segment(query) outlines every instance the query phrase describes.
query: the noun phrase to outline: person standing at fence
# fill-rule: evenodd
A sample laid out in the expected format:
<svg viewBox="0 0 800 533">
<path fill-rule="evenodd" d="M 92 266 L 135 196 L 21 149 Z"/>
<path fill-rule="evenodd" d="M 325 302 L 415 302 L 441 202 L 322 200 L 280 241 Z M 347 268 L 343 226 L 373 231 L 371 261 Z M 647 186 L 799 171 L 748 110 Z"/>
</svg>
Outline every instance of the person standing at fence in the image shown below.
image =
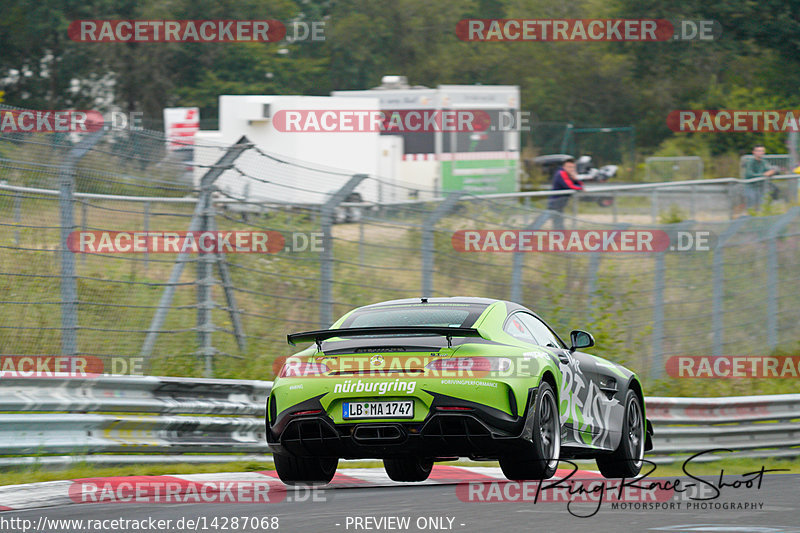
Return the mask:
<svg viewBox="0 0 800 533">
<path fill-rule="evenodd" d="M 561 166 L 554 173 L 552 179 L 552 190 L 556 191 L 561 190 L 584 190 L 582 182 L 577 179 L 577 173 L 575 160 L 571 158 L 564 161 Z M 553 220 L 553 228 L 560 230 L 564 228 L 562 211 L 570 199 L 568 195 L 549 196 L 548 203 L 548 209 L 554 211 Z"/>
<path fill-rule="evenodd" d="M 763 158 L 765 154 L 765 147 L 762 145 L 755 145 L 752 152 L 753 158 L 747 161 L 745 166 L 744 179 L 749 180 L 773 176 L 777 173 L 776 167 L 772 166 Z M 746 208 L 759 208 L 763 200 L 765 185 L 765 181 L 759 181 L 754 183 L 749 183 L 745 185 Z"/>
</svg>

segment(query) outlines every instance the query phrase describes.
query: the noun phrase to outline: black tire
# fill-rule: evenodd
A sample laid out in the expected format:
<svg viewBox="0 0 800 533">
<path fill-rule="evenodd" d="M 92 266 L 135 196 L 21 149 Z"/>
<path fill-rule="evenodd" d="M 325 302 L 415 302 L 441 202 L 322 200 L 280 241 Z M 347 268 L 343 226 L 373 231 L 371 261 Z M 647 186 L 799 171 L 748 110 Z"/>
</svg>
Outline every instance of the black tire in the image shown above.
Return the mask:
<svg viewBox="0 0 800 533">
<path fill-rule="evenodd" d="M 274 460 L 275 468 L 281 481 L 287 485 L 304 484 L 327 484 L 333 479 L 338 465 L 338 458 L 295 457 L 290 455 L 274 454 Z"/>
<path fill-rule="evenodd" d="M 431 472 L 433 464 L 433 459 L 421 459 L 412 457 L 406 458 L 387 458 L 383 460 L 385 471 L 390 479 L 397 482 L 418 482 L 425 481 L 429 476 Z"/>
<path fill-rule="evenodd" d="M 632 478 L 639 474 L 643 463 L 645 440 L 645 422 L 641 402 L 638 396 L 633 390 L 629 390 L 626 395 L 624 416 L 623 420 L 620 443 L 614 452 L 596 456 L 596 462 L 600 471 L 605 478 Z"/>
<path fill-rule="evenodd" d="M 533 445 L 531 453 L 527 457 L 511 456 L 500 457 L 499 462 L 504 475 L 510 480 L 543 480 L 552 477 L 557 469 L 560 451 L 561 435 L 561 427 L 557 401 L 552 388 L 548 383 L 543 382 L 539 388 L 534 405 L 533 430 Z"/>
</svg>

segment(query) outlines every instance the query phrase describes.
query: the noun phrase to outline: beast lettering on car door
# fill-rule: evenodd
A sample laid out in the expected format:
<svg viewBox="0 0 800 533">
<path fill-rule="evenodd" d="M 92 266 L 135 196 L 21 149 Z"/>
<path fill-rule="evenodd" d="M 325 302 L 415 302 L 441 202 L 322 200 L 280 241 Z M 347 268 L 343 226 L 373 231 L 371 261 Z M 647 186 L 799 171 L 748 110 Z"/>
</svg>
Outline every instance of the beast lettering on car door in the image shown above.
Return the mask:
<svg viewBox="0 0 800 533">
<path fill-rule="evenodd" d="M 563 362 L 564 357 L 560 357 L 560 367 L 562 374 L 561 390 L 559 395 L 560 401 L 561 421 L 566 430 L 565 440 L 580 444 L 603 448 L 612 448 L 611 431 L 613 427 L 614 405 L 620 403 L 615 399 L 610 399 L 600 389 L 597 382 L 598 378 L 596 366 L 590 355 L 577 352 L 567 355 L 567 363 Z"/>
</svg>

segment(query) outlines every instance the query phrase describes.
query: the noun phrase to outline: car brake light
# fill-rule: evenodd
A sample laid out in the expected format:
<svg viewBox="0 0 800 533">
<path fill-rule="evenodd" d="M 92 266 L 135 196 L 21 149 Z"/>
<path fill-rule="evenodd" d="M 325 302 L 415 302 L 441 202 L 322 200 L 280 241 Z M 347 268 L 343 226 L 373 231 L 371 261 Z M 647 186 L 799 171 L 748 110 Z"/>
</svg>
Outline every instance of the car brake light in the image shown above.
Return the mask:
<svg viewBox="0 0 800 533">
<path fill-rule="evenodd" d="M 297 361 L 288 361 L 283 365 L 279 374 L 279 377 L 303 377 L 315 375 L 319 375 L 327 373 L 329 369 L 325 364 L 319 363 L 309 363 Z"/>
<path fill-rule="evenodd" d="M 431 370 L 452 372 L 467 371 L 478 372 L 482 371 L 486 372 L 491 370 L 491 365 L 488 358 L 480 357 L 458 357 L 446 359 L 437 359 L 427 364 L 425 368 Z"/>
<path fill-rule="evenodd" d="M 436 408 L 438 409 L 436 410 L 448 411 L 469 411 L 473 410 L 473 409 L 469 407 L 451 406 L 440 406 Z"/>
<path fill-rule="evenodd" d="M 300 411 L 292 413 L 294 416 L 320 414 L 322 411 L 318 409 L 316 410 L 308 410 Z"/>
</svg>

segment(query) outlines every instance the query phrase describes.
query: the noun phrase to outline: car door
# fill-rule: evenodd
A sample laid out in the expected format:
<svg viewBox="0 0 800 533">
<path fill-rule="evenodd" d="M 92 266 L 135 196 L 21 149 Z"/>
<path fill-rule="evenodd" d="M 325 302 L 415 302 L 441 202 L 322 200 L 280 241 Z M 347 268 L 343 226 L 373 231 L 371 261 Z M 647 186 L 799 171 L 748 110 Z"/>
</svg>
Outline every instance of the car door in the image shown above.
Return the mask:
<svg viewBox="0 0 800 533">
<path fill-rule="evenodd" d="M 611 407 L 600 387 L 599 369 L 592 355 L 581 352 L 570 352 L 564 343 L 547 324 L 533 314 L 521 313 L 519 318 L 532 333 L 538 344 L 549 348 L 558 356 L 562 379 L 559 395 L 561 419 L 569 442 L 579 446 L 608 447 L 612 412 Z"/>
<path fill-rule="evenodd" d="M 624 378 L 619 372 L 612 369 L 614 365 L 600 358 L 581 352 L 574 352 L 574 356 L 584 361 L 590 361 L 593 368 L 592 377 L 584 404 L 584 410 L 593 421 L 595 427 L 592 433 L 592 444 L 607 449 L 615 449 L 618 444 L 622 428 L 624 413 L 624 396 L 627 390 Z"/>
<path fill-rule="evenodd" d="M 585 379 L 578 377 L 576 381 L 573 377 L 577 371 L 580 375 L 580 369 L 576 366 L 565 368 L 573 361 L 567 350 L 563 350 L 563 345 L 557 338 L 549 338 L 541 332 L 537 337 L 533 331 L 539 329 L 538 323 L 529 320 L 535 318 L 530 314 L 519 311 L 510 315 L 504 326 L 504 331 L 517 338 L 538 346 L 545 347 L 558 361 L 564 379 L 569 379 L 571 383 L 575 381 L 583 383 Z M 573 430 L 575 426 L 573 416 L 574 410 L 570 409 L 571 403 L 563 399 L 572 396 L 569 389 L 566 394 L 562 391 L 558 391 L 558 395 L 561 399 L 559 407 L 560 419 L 562 427 L 562 445 L 583 445 L 580 434 Z"/>
</svg>

